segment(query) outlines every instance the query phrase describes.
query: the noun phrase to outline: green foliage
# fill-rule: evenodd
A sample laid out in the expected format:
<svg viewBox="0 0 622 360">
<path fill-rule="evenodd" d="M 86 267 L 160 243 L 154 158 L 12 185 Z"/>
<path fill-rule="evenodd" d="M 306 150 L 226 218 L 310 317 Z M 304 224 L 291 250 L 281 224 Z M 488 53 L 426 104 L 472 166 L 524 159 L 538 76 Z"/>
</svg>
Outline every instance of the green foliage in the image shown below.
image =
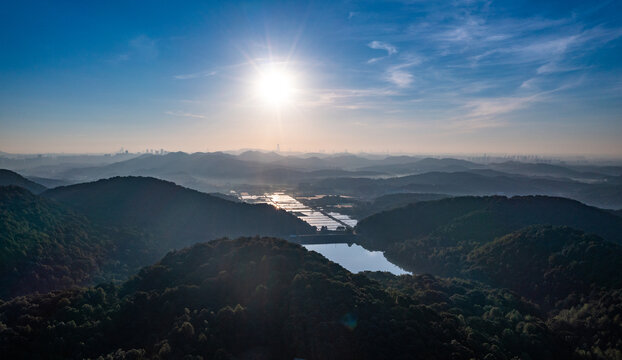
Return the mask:
<svg viewBox="0 0 622 360">
<path fill-rule="evenodd" d="M 111 285 L 17 298 L 0 304 L 0 352 L 9 358 L 142 358 L 165 359 L 183 358 L 356 359 L 469 359 L 474 358 L 515 359 L 566 359 L 572 356 L 539 316 L 536 307 L 503 290 L 495 290 L 474 282 L 436 279 L 430 276 L 395 276 L 385 273 L 352 274 L 318 254 L 282 240 L 266 238 L 242 238 L 235 240 L 218 240 L 170 253 L 153 266 L 144 269 L 120 287 Z"/>
<path fill-rule="evenodd" d="M 563 308 L 547 321 L 551 330 L 564 337 L 567 343 L 574 345 L 576 357 L 588 359 L 622 359 L 622 289 L 593 291 L 590 295 L 574 296 L 567 298 Z"/>
<path fill-rule="evenodd" d="M 603 288 L 622 288 L 622 276 L 618 273 L 622 267 L 622 246 L 607 242 L 597 236 L 587 235 L 579 231 L 568 228 L 555 228 L 548 226 L 534 226 L 507 235 L 475 249 L 468 256 L 469 268 L 465 270 L 469 277 L 479 279 L 495 286 L 509 288 L 527 297 L 552 306 L 558 301 L 565 298 L 572 293 L 588 293 L 592 290 Z"/>
<path fill-rule="evenodd" d="M 36 291 L 41 292 L 87 284 L 106 279 L 125 278 L 147 263 L 155 260 L 155 256 L 142 236 L 130 232 L 100 227 L 93 224 L 84 217 L 69 210 L 52 201 L 36 196 L 21 187 L 0 187 L 0 298 L 6 298 Z"/>
<path fill-rule="evenodd" d="M 360 222 L 356 232 L 363 235 L 361 242 L 366 246 L 383 250 L 390 260 L 407 269 L 444 276 L 454 276 L 481 281 L 493 287 L 506 288 L 528 299 L 538 305 L 550 327 L 574 350 L 575 357 L 589 359 L 618 359 L 622 350 L 622 317 L 620 306 L 622 255 L 620 219 L 609 212 L 586 206 L 571 200 L 542 197 L 517 197 L 509 199 L 502 197 L 476 198 L 475 197 L 447 199 L 428 203 L 420 203 L 372 216 Z M 591 235 L 566 227 L 533 224 L 569 225 L 598 235 Z M 398 227 L 398 223 L 409 225 Z"/>
</svg>

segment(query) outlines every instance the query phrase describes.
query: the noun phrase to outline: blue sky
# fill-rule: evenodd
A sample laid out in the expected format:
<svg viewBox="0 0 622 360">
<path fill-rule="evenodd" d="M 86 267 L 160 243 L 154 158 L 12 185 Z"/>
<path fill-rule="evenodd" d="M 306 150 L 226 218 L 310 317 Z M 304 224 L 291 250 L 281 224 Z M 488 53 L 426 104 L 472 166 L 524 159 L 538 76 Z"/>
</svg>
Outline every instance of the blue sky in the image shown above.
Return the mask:
<svg viewBox="0 0 622 360">
<path fill-rule="evenodd" d="M 151 148 L 190 151 L 210 151 L 246 148 L 275 149 L 277 142 L 283 150 L 436 153 L 489 153 L 622 155 L 622 3 L 618 1 L 535 1 L 416 1 L 384 1 L 182 2 L 178 1 L 6 2 L 0 5 L 0 150 L 10 152 L 111 152 L 123 147 L 133 152 Z M 270 64 L 286 70 L 294 80 L 291 101 L 277 109 L 259 100 L 254 85 L 261 71 Z"/>
</svg>

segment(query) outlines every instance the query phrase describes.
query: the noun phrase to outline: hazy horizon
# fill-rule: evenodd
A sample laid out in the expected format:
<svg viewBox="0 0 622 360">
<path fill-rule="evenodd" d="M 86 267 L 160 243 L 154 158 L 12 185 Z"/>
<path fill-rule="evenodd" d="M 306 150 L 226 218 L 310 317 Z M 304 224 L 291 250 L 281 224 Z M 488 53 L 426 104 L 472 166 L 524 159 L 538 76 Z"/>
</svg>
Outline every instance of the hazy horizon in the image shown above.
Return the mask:
<svg viewBox="0 0 622 360">
<path fill-rule="evenodd" d="M 266 154 L 274 153 L 283 156 L 299 157 L 304 158 L 313 156 L 328 157 L 351 155 L 367 158 L 378 159 L 395 156 L 405 156 L 425 158 L 449 158 L 479 160 L 489 159 L 493 161 L 505 159 L 527 162 L 567 162 L 588 163 L 601 161 L 605 162 L 622 163 L 622 156 L 610 155 L 560 154 L 514 153 L 439 153 L 432 152 L 428 153 L 394 152 L 368 152 L 360 151 L 356 152 L 346 151 L 292 151 L 271 149 L 256 149 L 252 148 L 196 151 L 171 150 L 160 148 L 147 148 L 142 150 L 132 151 L 128 149 L 126 153 L 119 150 L 106 152 L 46 152 L 12 153 L 0 150 L 0 156 L 31 157 L 40 156 L 55 157 L 88 156 L 143 155 L 165 155 L 171 153 L 197 154 L 222 153 L 236 156 L 248 152 L 260 152 Z"/>
</svg>

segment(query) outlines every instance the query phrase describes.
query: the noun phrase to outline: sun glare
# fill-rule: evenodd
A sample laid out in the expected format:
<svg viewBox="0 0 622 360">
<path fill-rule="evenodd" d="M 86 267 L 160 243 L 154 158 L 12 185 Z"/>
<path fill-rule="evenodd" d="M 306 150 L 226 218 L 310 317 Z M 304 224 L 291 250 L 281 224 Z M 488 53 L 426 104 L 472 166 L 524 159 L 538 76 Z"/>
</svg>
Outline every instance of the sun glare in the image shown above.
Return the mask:
<svg viewBox="0 0 622 360">
<path fill-rule="evenodd" d="M 259 97 L 268 104 L 275 106 L 281 106 L 289 103 L 292 99 L 294 91 L 294 87 L 293 76 L 286 69 L 277 67 L 276 65 L 270 65 L 261 70 L 256 86 L 256 90 Z"/>
</svg>

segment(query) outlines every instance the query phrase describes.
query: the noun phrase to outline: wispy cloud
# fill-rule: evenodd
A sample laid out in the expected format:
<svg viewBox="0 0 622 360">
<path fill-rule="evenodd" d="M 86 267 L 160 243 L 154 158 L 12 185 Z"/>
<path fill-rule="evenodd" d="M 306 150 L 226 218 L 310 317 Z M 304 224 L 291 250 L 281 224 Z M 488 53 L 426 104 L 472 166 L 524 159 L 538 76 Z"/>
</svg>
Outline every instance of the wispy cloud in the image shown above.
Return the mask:
<svg viewBox="0 0 622 360">
<path fill-rule="evenodd" d="M 520 86 L 521 89 L 532 89 L 536 87 L 539 79 L 535 77 L 524 81 Z"/>
<path fill-rule="evenodd" d="M 555 61 L 551 61 L 539 67 L 536 71 L 539 74 L 545 74 L 565 72 L 575 71 L 585 69 L 589 67 L 585 66 L 578 66 L 562 65 Z"/>
<path fill-rule="evenodd" d="M 504 116 L 517 111 L 525 109 L 536 103 L 551 101 L 554 95 L 568 89 L 579 86 L 583 80 L 579 79 L 567 82 L 551 90 L 534 92 L 528 95 L 520 96 L 492 97 L 467 100 L 459 107 L 460 115 L 454 117 L 450 123 L 450 127 L 466 129 L 476 129 L 490 127 L 498 127 L 507 124 L 507 120 Z M 522 83 L 520 88 L 527 90 L 536 88 L 535 83 L 539 78 L 533 78 Z"/>
<path fill-rule="evenodd" d="M 207 116 L 200 114 L 191 113 L 182 111 L 166 111 L 165 114 L 178 117 L 187 117 L 196 118 L 205 119 L 208 117 Z"/>
<path fill-rule="evenodd" d="M 540 96 L 536 95 L 521 97 L 509 97 L 487 98 L 475 99 L 467 101 L 458 109 L 460 114 L 455 116 L 446 124 L 446 128 L 466 131 L 470 131 L 487 128 L 501 127 L 507 125 L 507 120 L 503 116 L 516 111 L 526 108 L 532 103 L 541 100 Z"/>
<path fill-rule="evenodd" d="M 396 47 L 388 43 L 379 41 L 373 41 L 368 44 L 369 48 L 380 50 L 385 50 L 389 56 L 397 53 L 398 51 Z"/>
<path fill-rule="evenodd" d="M 409 58 L 408 60 L 402 63 L 395 65 L 390 66 L 387 71 L 387 80 L 397 86 L 401 88 L 405 88 L 411 85 L 414 80 L 414 76 L 406 70 L 413 66 L 420 64 L 421 62 L 420 58 Z"/>
<path fill-rule="evenodd" d="M 201 71 L 190 73 L 183 73 L 175 75 L 172 77 L 178 80 L 187 80 L 192 79 L 209 77 L 217 75 L 226 75 L 235 69 L 255 66 L 262 63 L 268 62 L 272 64 L 289 64 L 292 62 L 282 61 L 272 61 L 268 58 L 256 58 L 245 62 L 237 63 L 214 67 L 208 70 Z"/>
<path fill-rule="evenodd" d="M 613 40 L 622 36 L 622 29 L 607 29 L 599 27 L 589 29 L 580 31 L 571 30 L 565 34 L 557 33 L 553 35 L 535 36 L 530 36 L 526 38 L 520 39 L 513 44 L 509 46 L 490 49 L 472 57 L 477 63 L 489 57 L 491 62 L 498 64 L 502 64 L 507 63 L 511 64 L 536 62 L 540 61 L 555 62 L 559 62 L 568 54 L 574 54 L 576 58 L 580 58 L 582 54 L 586 54 L 603 45 Z"/>
<path fill-rule="evenodd" d="M 307 90 L 300 102 L 300 106 L 305 107 L 330 107 L 340 109 L 346 109 L 353 110 L 366 108 L 367 109 L 377 106 L 383 98 L 386 103 L 386 99 L 397 94 L 395 91 L 384 88 L 372 88 L 370 89 L 319 89 Z"/>
<path fill-rule="evenodd" d="M 465 113 L 464 118 L 491 118 L 496 117 L 502 114 L 506 114 L 525 107 L 532 102 L 542 99 L 540 95 L 530 95 L 532 96 L 520 97 L 512 97 L 490 98 L 481 99 L 469 101 L 463 106 Z"/>
<path fill-rule="evenodd" d="M 181 80 L 183 80 L 201 78 L 213 76 L 217 74 L 217 71 L 204 71 L 200 72 L 185 74 L 180 74 L 172 76 L 176 79 Z"/>
<path fill-rule="evenodd" d="M 408 72 L 401 70 L 397 69 L 393 69 L 388 71 L 388 81 L 394 84 L 399 87 L 403 88 L 408 87 L 412 83 L 414 79 L 413 75 Z"/>
<path fill-rule="evenodd" d="M 382 57 L 378 57 L 369 59 L 367 62 L 371 64 L 381 60 L 385 58 L 398 53 L 398 52 L 397 48 L 393 45 L 385 42 L 377 41 L 373 41 L 367 44 L 367 46 L 373 49 L 378 50 L 383 50 L 387 52 L 387 55 Z"/>
</svg>

